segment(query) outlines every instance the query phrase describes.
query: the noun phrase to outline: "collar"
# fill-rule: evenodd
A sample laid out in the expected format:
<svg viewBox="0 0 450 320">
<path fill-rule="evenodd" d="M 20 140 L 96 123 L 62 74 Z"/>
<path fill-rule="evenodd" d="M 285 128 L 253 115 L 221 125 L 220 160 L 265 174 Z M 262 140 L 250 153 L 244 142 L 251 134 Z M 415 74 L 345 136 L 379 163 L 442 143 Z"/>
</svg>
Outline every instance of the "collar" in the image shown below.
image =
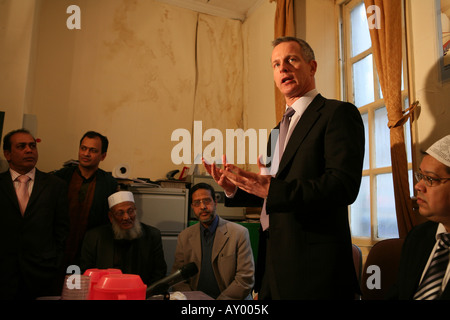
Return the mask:
<svg viewBox="0 0 450 320">
<path fill-rule="evenodd" d="M 313 89 L 295 101 L 290 107 L 292 107 L 298 114 L 302 114 L 304 111 L 319 93 L 317 89 Z M 286 105 L 286 109 L 290 106 Z"/>
<path fill-rule="evenodd" d="M 30 180 L 34 181 L 35 179 L 36 169 L 35 167 L 27 173 L 24 175 L 27 175 L 30 179 Z M 21 174 L 10 168 L 10 172 L 12 180 L 15 181 Z"/>
<path fill-rule="evenodd" d="M 98 167 L 97 169 L 89 178 L 85 178 L 82 174 L 80 168 L 79 170 L 79 165 L 78 167 L 77 165 L 75 170 L 79 176 L 83 179 L 83 182 L 91 182 L 96 176 L 98 171 Z"/>
<path fill-rule="evenodd" d="M 444 233 L 448 233 L 445 228 L 443 224 L 441 223 L 439 223 L 436 233 L 435 238 L 436 236 L 436 241 L 438 241 L 439 240 L 438 235 Z"/>
<path fill-rule="evenodd" d="M 202 223 L 200 223 L 201 231 L 203 235 L 204 230 L 208 229 L 211 234 L 214 234 L 217 228 L 218 224 L 218 222 L 219 218 L 217 213 L 212 222 L 209 226 L 208 228 L 204 227 Z"/>
</svg>

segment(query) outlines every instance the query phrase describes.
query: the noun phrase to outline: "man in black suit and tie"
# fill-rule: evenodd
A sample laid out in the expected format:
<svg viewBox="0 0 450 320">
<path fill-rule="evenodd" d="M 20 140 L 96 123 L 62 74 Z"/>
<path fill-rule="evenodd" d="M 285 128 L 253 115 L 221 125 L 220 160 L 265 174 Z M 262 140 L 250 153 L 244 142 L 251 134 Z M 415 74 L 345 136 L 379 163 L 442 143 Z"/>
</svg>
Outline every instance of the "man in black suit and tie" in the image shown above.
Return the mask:
<svg viewBox="0 0 450 320">
<path fill-rule="evenodd" d="M 36 140 L 27 130 L 19 129 L 9 133 L 4 137 L 3 144 L 4 155 L 9 164 L 9 170 L 0 174 L 1 217 L 3 229 L 0 233 L 0 299 L 33 299 L 40 296 L 59 295 L 63 286 L 57 287 L 61 282 L 56 278 L 62 259 L 64 244 L 69 228 L 67 188 L 64 182 L 53 175 L 39 171 L 35 166 L 38 159 Z"/>
<path fill-rule="evenodd" d="M 415 186 L 417 193 L 417 203 L 419 207 L 419 213 L 429 221 L 415 227 L 408 234 L 403 245 L 397 281 L 389 294 L 388 298 L 406 300 L 450 300 L 450 288 L 447 284 L 450 276 L 449 260 L 450 230 L 450 134 L 431 145 L 421 163 L 419 171 L 415 173 L 415 177 L 418 182 Z"/>
<path fill-rule="evenodd" d="M 260 299 L 352 299 L 359 290 L 352 258 L 351 236 L 348 220 L 348 207 L 357 197 L 361 180 L 364 151 L 364 126 L 358 109 L 350 103 L 326 99 L 317 92 L 315 85 L 315 74 L 317 67 L 313 50 L 305 41 L 291 37 L 275 39 L 273 44 L 272 65 L 276 85 L 285 97 L 289 123 L 287 133 L 283 133 L 283 122 L 279 124 L 280 136 L 286 135 L 284 142 L 277 142 L 273 152 L 269 174 L 262 172 L 266 169 L 259 160 L 260 174 L 245 171 L 224 161 L 223 169 L 204 163 L 207 170 L 229 196 L 228 203 L 239 206 L 262 205 L 261 219 L 262 229 L 255 287 Z"/>
</svg>

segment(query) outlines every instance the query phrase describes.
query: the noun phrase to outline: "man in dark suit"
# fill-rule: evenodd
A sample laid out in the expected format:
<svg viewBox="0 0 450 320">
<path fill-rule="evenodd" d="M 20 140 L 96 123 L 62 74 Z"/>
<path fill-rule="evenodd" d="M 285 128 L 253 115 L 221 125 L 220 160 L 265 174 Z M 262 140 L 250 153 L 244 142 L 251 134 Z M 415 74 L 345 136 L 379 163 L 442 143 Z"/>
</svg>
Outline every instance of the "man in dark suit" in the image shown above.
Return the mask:
<svg viewBox="0 0 450 320">
<path fill-rule="evenodd" d="M 448 248 L 450 242 L 450 134 L 435 143 L 428 149 L 421 163 L 419 171 L 415 173 L 416 180 L 417 202 L 420 214 L 430 220 L 413 228 L 408 234 L 403 245 L 397 281 L 389 294 L 388 298 L 406 300 L 430 300 L 441 299 L 450 300 L 450 286 L 447 285 L 450 274 L 448 258 L 450 253 Z M 433 281 L 429 281 L 428 273 L 433 271 L 435 275 Z M 439 248 L 440 238 L 443 238 L 443 248 Z M 432 258 L 438 253 L 438 263 Z M 433 267 L 442 265 L 441 269 Z"/>
<path fill-rule="evenodd" d="M 64 182 L 56 176 L 39 171 L 35 166 L 38 159 L 38 153 L 35 139 L 27 130 L 19 129 L 9 133 L 4 137 L 3 146 L 4 155 L 9 164 L 9 170 L 0 174 L 1 217 L 3 229 L 0 233 L 0 299 L 32 299 L 40 296 L 59 295 L 62 288 L 55 277 L 62 261 L 65 240 L 67 236 L 69 227 L 67 188 Z M 26 196 L 24 202 L 20 201 L 22 186 Z M 20 182 L 22 175 L 26 178 L 24 182 Z"/>
<path fill-rule="evenodd" d="M 207 170 L 231 198 L 227 202 L 238 206 L 262 205 L 261 220 L 263 230 L 260 241 L 255 290 L 259 292 L 259 299 L 352 299 L 359 290 L 352 258 L 352 250 L 347 208 L 357 197 L 361 180 L 364 151 L 364 128 L 360 113 L 354 105 L 340 101 L 324 99 L 315 89 L 315 74 L 317 67 L 313 51 L 304 40 L 285 36 L 273 42 L 272 63 L 275 83 L 285 97 L 286 105 L 294 109 L 284 145 L 284 153 L 279 156 L 279 140 L 271 153 L 272 161 L 269 174 L 263 172 L 266 168 L 258 161 L 261 170 L 260 174 L 245 171 L 224 161 L 223 169 L 204 163 Z"/>
<path fill-rule="evenodd" d="M 78 157 L 78 165 L 62 168 L 54 173 L 68 183 L 69 212 L 70 220 L 70 232 L 67 241 L 64 263 L 64 269 L 70 265 L 78 265 L 80 256 L 81 244 L 85 235 L 86 231 L 99 226 L 109 224 L 108 217 L 108 197 L 112 194 L 117 191 L 118 184 L 111 174 L 99 168 L 100 162 L 106 158 L 109 141 L 104 135 L 94 131 L 88 131 L 82 137 L 79 144 Z"/>
</svg>

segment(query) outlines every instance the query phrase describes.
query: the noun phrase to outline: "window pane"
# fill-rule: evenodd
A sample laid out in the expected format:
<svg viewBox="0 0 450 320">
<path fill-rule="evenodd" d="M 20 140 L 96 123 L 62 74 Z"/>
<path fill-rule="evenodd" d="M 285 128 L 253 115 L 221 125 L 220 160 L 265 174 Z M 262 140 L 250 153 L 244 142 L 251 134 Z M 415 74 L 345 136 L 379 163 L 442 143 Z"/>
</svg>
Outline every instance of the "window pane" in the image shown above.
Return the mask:
<svg viewBox="0 0 450 320">
<path fill-rule="evenodd" d="M 414 171 L 410 170 L 408 172 L 408 178 L 410 190 L 410 194 L 412 198 L 414 195 L 414 187 L 413 172 Z"/>
<path fill-rule="evenodd" d="M 363 59 L 353 64 L 353 87 L 355 106 L 359 107 L 363 106 L 374 101 L 374 90 L 373 67 L 373 59 L 371 54 Z"/>
<path fill-rule="evenodd" d="M 352 57 L 356 56 L 371 47 L 371 42 L 366 13 L 365 6 L 362 1 L 361 4 L 357 5 L 351 12 L 350 17 L 351 21 L 352 47 Z"/>
<path fill-rule="evenodd" d="M 377 168 L 384 167 L 391 167 L 390 142 L 390 134 L 389 129 L 387 125 L 388 121 L 387 115 L 387 111 L 386 107 L 376 109 L 375 114 L 375 150 L 376 166 Z"/>
<path fill-rule="evenodd" d="M 368 113 L 365 113 L 361 115 L 363 120 L 365 135 L 365 152 L 363 166 L 363 170 L 367 170 L 370 169 L 370 156 L 369 151 L 370 153 L 369 142 L 369 126 Z"/>
<path fill-rule="evenodd" d="M 411 146 L 411 133 L 410 120 L 409 120 L 405 123 L 404 127 L 405 131 L 405 144 L 406 148 L 407 158 L 408 163 L 411 163 L 412 161 L 412 156 L 411 151 L 412 153 Z M 409 107 L 409 99 L 407 98 L 406 97 L 404 107 L 405 109 Z"/>
<path fill-rule="evenodd" d="M 370 205 L 370 178 L 371 177 L 367 176 L 362 177 L 361 185 L 358 197 L 356 201 L 351 205 L 351 230 L 352 236 L 363 237 L 371 237 Z"/>
<path fill-rule="evenodd" d="M 378 77 L 377 79 L 378 91 L 380 99 L 384 99 L 382 90 Z"/>
<path fill-rule="evenodd" d="M 393 186 L 392 174 L 382 174 L 377 176 L 377 214 L 378 236 L 380 238 L 397 238 L 398 236 L 397 222 L 395 206 L 395 200 Z"/>
</svg>

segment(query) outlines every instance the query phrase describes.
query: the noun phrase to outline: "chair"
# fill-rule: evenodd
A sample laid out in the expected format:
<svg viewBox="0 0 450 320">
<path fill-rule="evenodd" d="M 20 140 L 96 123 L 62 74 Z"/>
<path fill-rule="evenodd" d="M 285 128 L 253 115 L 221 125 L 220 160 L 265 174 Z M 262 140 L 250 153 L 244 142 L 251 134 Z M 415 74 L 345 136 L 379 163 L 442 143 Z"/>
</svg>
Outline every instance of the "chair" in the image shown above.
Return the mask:
<svg viewBox="0 0 450 320">
<path fill-rule="evenodd" d="M 364 267 L 361 280 L 361 284 L 362 300 L 381 300 L 385 299 L 387 293 L 395 282 L 397 277 L 398 270 L 402 246 L 405 239 L 387 239 L 379 242 L 374 245 L 369 252 Z M 367 269 L 373 265 L 379 267 L 380 273 L 380 289 L 375 288 L 371 289 L 368 288 L 367 283 L 368 278 L 375 274 L 372 270 L 368 274 Z"/>
<path fill-rule="evenodd" d="M 362 281 L 361 280 L 362 272 L 362 254 L 361 250 L 357 245 L 353 244 L 352 243 L 353 258 L 355 269 L 357 276 L 358 282 Z"/>
<path fill-rule="evenodd" d="M 362 254 L 361 250 L 357 245 L 353 244 L 352 243 L 352 248 L 354 265 L 357 276 L 358 283 L 360 286 L 361 281 L 362 269 Z M 356 301 L 360 299 L 360 295 L 358 293 L 355 297 Z"/>
</svg>

